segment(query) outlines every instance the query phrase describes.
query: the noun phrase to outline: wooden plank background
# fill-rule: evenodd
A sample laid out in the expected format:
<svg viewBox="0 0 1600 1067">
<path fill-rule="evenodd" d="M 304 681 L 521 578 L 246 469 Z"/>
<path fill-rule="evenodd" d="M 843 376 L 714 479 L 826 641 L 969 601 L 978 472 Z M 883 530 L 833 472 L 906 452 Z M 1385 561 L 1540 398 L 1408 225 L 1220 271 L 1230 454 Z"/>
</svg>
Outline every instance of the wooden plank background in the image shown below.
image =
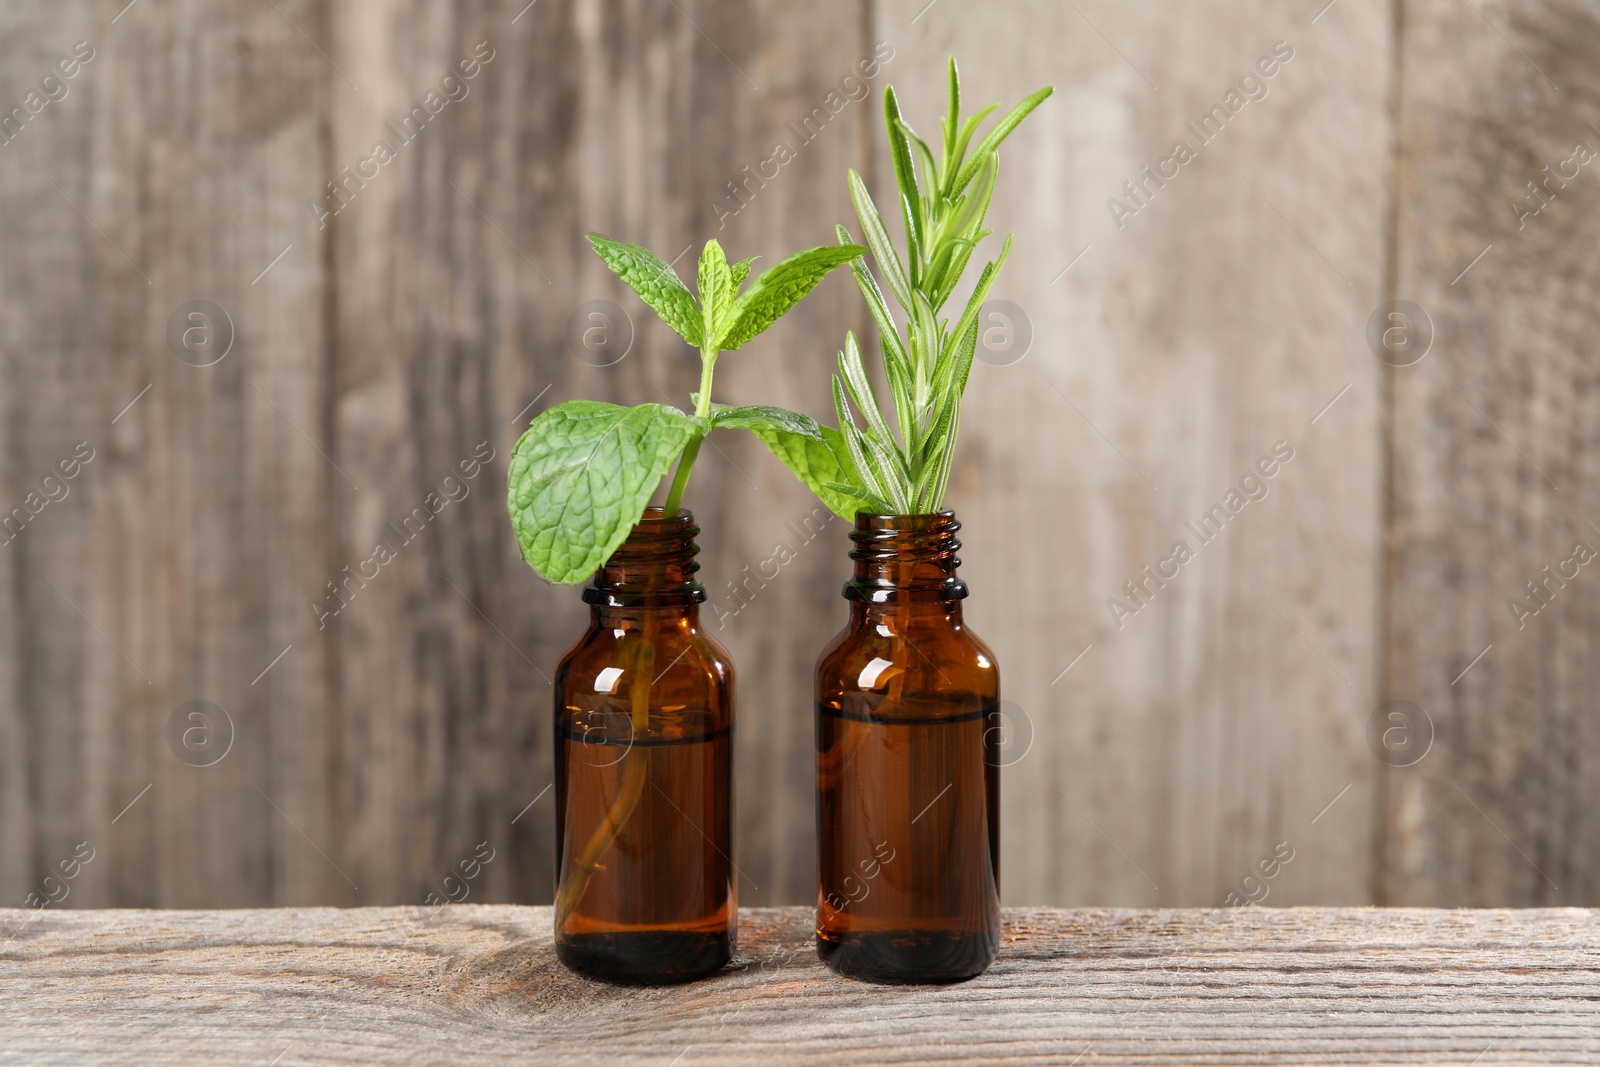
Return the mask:
<svg viewBox="0 0 1600 1067">
<path fill-rule="evenodd" d="M 1246 891 L 1270 903 L 1595 904 L 1600 897 L 1594 605 L 1587 566 L 1519 624 L 1508 604 L 1584 544 L 1600 550 L 1594 492 L 1595 167 L 1531 191 L 1583 144 L 1600 151 L 1600 19 L 1577 2 L 1236 0 L 1220 5 L 854 0 L 810 4 L 551 0 L 486 5 L 27 1 L 0 9 L 0 112 L 36 110 L 0 148 L 0 505 L 30 515 L 0 553 L 0 903 L 67 889 L 63 907 L 419 903 L 484 841 L 497 851 L 470 886 L 473 902 L 544 902 L 551 891 L 547 675 L 585 618 L 575 590 L 543 586 L 518 558 L 502 505 L 507 452 L 531 413 L 568 397 L 687 402 L 695 361 L 595 260 L 582 235 L 595 229 L 676 255 L 715 235 L 735 254 L 771 257 L 831 239 L 850 165 L 886 189 L 877 95 L 892 80 L 919 129 L 936 132 L 944 54 L 958 50 L 971 100 L 1014 99 L 1047 82 L 1058 94 L 1007 143 L 993 225 L 1018 240 L 996 294 L 1023 311 L 1032 339 L 1025 358 L 975 372 L 951 501 L 963 518 L 969 619 L 999 653 L 1017 732 L 1004 775 L 1004 899 L 1013 904 L 1209 905 Z M 738 855 L 744 904 L 807 902 L 813 889 L 810 668 L 844 616 L 845 524 L 796 544 L 815 502 L 751 439 L 717 436 L 693 478 L 711 626 L 739 663 Z M 718 375 L 723 399 L 783 403 L 831 420 L 826 381 L 844 330 L 868 325 L 848 280 L 836 277 Z M 1385 366 L 1364 339 L 1377 305 L 1403 297 L 1428 311 L 1434 346 L 1415 367 Z M 1391 698 L 1425 711 L 1433 747 L 1411 767 L 1382 763 L 1369 742 L 1369 719 Z M 167 336 L 197 299 L 222 307 L 233 345 L 210 367 Z M 1293 455 L 1208 543 L 1189 530 L 1277 448 Z M 620 307 L 613 365 L 570 340 L 595 300 Z M 172 745 L 195 699 L 211 702 L 212 766 Z M 1183 539 L 1195 557 L 1141 603 L 1124 590 Z M 743 604 L 730 591 L 783 540 L 798 556 Z M 1138 202 L 1124 190 L 1183 140 L 1195 157 Z M 1265 68 L 1222 130 L 1203 142 L 1190 126 Z M 27 96 L 78 40 L 94 51 L 73 77 Z M 95 853 L 70 882 L 43 883 L 85 841 Z M 773 179 L 750 178 L 780 140 L 797 151 Z M 1271 880 L 1243 881 L 1281 845 L 1294 855 Z M 865 100 L 849 77 L 876 54 L 881 67 Z M 372 579 L 353 578 L 381 541 L 395 552 Z M 83 444 L 75 478 L 42 482 Z M 417 105 L 426 124 L 407 140 L 394 130 Z"/>
</svg>

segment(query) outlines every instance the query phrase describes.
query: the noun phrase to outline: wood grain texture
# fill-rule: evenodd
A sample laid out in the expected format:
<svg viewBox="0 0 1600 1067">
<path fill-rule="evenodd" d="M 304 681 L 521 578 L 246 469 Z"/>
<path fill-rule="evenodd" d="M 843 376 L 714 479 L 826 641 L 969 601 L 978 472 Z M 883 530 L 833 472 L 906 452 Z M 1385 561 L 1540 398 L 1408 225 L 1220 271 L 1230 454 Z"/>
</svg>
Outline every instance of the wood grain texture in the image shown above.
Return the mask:
<svg viewBox="0 0 1600 1067">
<path fill-rule="evenodd" d="M 1418 704 L 1432 719 L 1435 748 L 1419 763 L 1385 776 L 1383 901 L 1464 904 L 1509 900 L 1551 904 L 1594 900 L 1600 881 L 1600 728 L 1592 697 L 1600 683 L 1595 568 L 1571 562 L 1577 543 L 1600 551 L 1596 434 L 1600 402 L 1593 338 L 1600 323 L 1600 261 L 1591 253 L 1600 231 L 1600 159 L 1568 164 L 1579 144 L 1600 153 L 1600 76 L 1592 59 L 1600 47 L 1600 19 L 1591 5 L 1566 3 L 1454 5 L 1425 2 L 1406 4 L 1395 296 L 1416 302 L 1431 316 L 1436 338 L 1422 363 L 1389 371 L 1390 541 L 1386 694 Z"/>
<path fill-rule="evenodd" d="M 866 985 L 832 976 L 815 957 L 808 908 L 745 910 L 735 964 L 713 979 L 678 988 L 644 989 L 599 984 L 566 972 L 553 957 L 550 909 L 463 905 L 432 915 L 428 909 L 0 913 L 0 1061 L 37 1064 L 103 1062 L 117 1053 L 136 1063 L 414 1064 L 503 1062 L 665 1064 L 966 1063 L 1591 1063 L 1600 1061 L 1600 1023 L 1591 1006 L 1599 993 L 1600 922 L 1588 910 L 1456 911 L 1348 909 L 1009 910 L 1000 960 L 978 980 L 946 987 L 898 988 Z"/>
<path fill-rule="evenodd" d="M 867 108 L 858 102 L 832 116 L 771 181 L 746 176 L 866 55 L 856 5 L 840 0 L 797 20 L 781 5 L 598 3 L 494 6 L 482 9 L 339 7 L 330 29 L 334 59 L 361 91 L 333 82 L 332 170 L 358 158 L 463 58 L 492 49 L 464 99 L 449 104 L 329 222 L 337 302 L 336 459 L 362 489 L 342 495 L 340 552 L 330 574 L 388 544 L 397 553 L 330 624 L 341 701 L 328 752 L 360 772 L 340 783 L 330 855 L 367 891 L 334 889 L 333 900 L 420 900 L 483 840 L 505 855 L 473 890 L 488 899 L 548 900 L 552 881 L 551 799 L 518 816 L 551 782 L 549 675 L 588 619 L 575 588 L 544 586 L 519 557 L 503 511 L 508 453 L 533 412 L 573 397 L 691 406 L 698 358 L 604 268 L 583 238 L 597 231 L 647 245 L 692 276 L 702 241 L 715 234 L 733 255 L 777 256 L 833 240 L 831 221 L 848 209 L 842 175 Z M 816 508 L 794 478 L 749 437 L 726 434 L 705 449 L 685 501 L 701 521 L 707 625 L 744 665 L 738 683 L 740 776 L 772 787 L 742 790 L 739 822 L 744 890 L 760 900 L 803 900 L 811 894 L 810 678 L 814 654 L 839 623 L 842 601 L 816 593 L 843 565 L 842 551 L 816 549 L 735 601 L 726 585 L 772 554 L 773 542 Z M 830 280 L 777 328 L 720 363 L 716 394 L 725 402 L 783 402 L 824 414 L 832 349 L 859 311 L 843 277 Z M 622 312 L 633 343 L 618 363 L 573 343 L 586 305 L 604 299 Z M 465 496 L 412 536 L 404 519 L 483 444 L 496 454 Z"/>
<path fill-rule="evenodd" d="M 912 119 L 934 130 L 944 51 L 958 52 L 971 102 L 1013 101 L 1045 83 L 1057 92 L 1006 145 L 991 226 L 1018 237 L 995 293 L 1032 319 L 1033 348 L 1015 365 L 977 367 L 964 411 L 952 501 L 963 517 L 969 618 L 999 654 L 1005 695 L 1031 724 L 1033 749 L 1003 771 L 1006 900 L 1017 903 L 1220 904 L 1281 840 L 1297 852 L 1269 889 L 1272 901 L 1332 903 L 1366 899 L 1372 860 L 1374 762 L 1362 733 L 1375 696 L 1379 478 L 1377 367 L 1358 332 L 1381 287 L 1390 28 L 1380 5 L 1352 5 L 1309 26 L 1312 14 L 1261 3 L 1160 8 L 1103 3 L 966 6 L 908 0 L 880 5 L 879 26 L 916 24 L 898 88 L 917 105 Z M 1294 457 L 1205 545 L 1190 528 L 1283 440 Z M 1190 128 L 1249 73 L 1266 96 L 1246 102 L 1206 144 Z M 1197 154 L 1139 200 L 1123 189 L 1181 141 Z M 1149 580 L 1144 605 L 1126 592 L 1181 541 L 1196 553 L 1169 581 Z M 1264 79 L 1253 65 L 1279 42 L 1293 53 Z"/>
<path fill-rule="evenodd" d="M 94 51 L 59 101 L 47 105 L 5 148 L 0 197 L 10 235 L 5 244 L 5 500 L 21 504 L 81 441 L 88 458 L 61 501 L 47 506 L 4 546 L 3 710 L 0 885 L 8 901 L 34 891 L 87 840 L 96 857 L 68 886 L 70 903 L 268 903 L 283 891 L 278 817 L 263 794 L 295 782 L 294 814 L 319 830 L 328 820 L 315 809 L 326 765 L 298 760 L 305 731 L 327 716 L 321 649 L 304 645 L 258 685 L 251 682 L 304 629 L 301 590 L 318 580 L 332 518 L 324 496 L 333 473 L 315 447 L 328 353 L 320 314 L 327 281 L 314 248 L 294 247 L 263 277 L 303 210 L 289 194 L 318 164 L 319 60 L 287 19 L 306 20 L 305 4 L 232 10 L 191 2 L 117 12 L 79 3 L 6 9 L 7 41 L 19 41 L 5 91 L 18 97 L 80 39 Z M 212 300 L 232 323 L 233 346 L 221 360 L 168 343 L 169 321 L 193 299 Z M 201 768 L 182 761 L 168 743 L 169 720 L 191 699 L 221 706 L 190 740 L 233 746 L 225 763 Z"/>
<path fill-rule="evenodd" d="M 686 402 L 696 361 L 593 257 L 582 236 L 597 229 L 676 256 L 715 234 L 734 255 L 775 256 L 832 239 L 851 165 L 887 189 L 878 94 L 892 80 L 924 135 L 935 131 L 944 54 L 960 54 L 971 101 L 1010 100 L 1049 82 L 1058 94 L 1008 142 L 992 223 L 1018 240 L 997 292 L 1031 319 L 1033 348 L 1018 364 L 976 368 L 950 502 L 963 518 L 969 620 L 999 653 L 1012 712 L 1033 746 L 1004 771 L 1004 898 L 1011 903 L 1204 905 L 1220 902 L 1283 841 L 1296 856 L 1269 885 L 1269 903 L 1600 903 L 1594 578 L 1588 565 L 1520 627 L 1508 606 L 1583 541 L 1600 551 L 1600 502 L 1593 500 L 1596 163 L 1550 187 L 1537 217 L 1513 211 L 1581 141 L 1600 151 L 1600 23 L 1575 0 L 1163 4 L 837 0 L 805 5 L 714 0 L 242 5 L 21 0 L 0 6 L 0 117 L 81 39 L 96 55 L 0 152 L 0 519 L 83 441 L 95 458 L 0 551 L 0 902 L 20 903 L 90 844 L 63 907 L 419 903 L 484 841 L 498 853 L 471 887 L 472 901 L 548 901 L 552 850 L 547 676 L 585 618 L 575 590 L 544 587 L 518 558 L 502 508 L 506 455 L 531 413 L 570 396 Z M 701 521 L 707 623 L 739 663 L 738 857 L 745 903 L 808 901 L 814 891 L 813 657 L 844 620 L 845 524 L 815 525 L 816 503 L 753 439 L 720 433 L 703 453 L 687 499 Z M 826 381 L 845 330 L 868 322 L 841 276 L 717 372 L 720 399 L 784 404 L 832 420 Z M 1367 351 L 1366 319 L 1389 296 L 1417 301 L 1433 316 L 1435 348 L 1417 367 L 1388 370 Z M 1436 747 L 1417 767 L 1385 768 L 1368 748 L 1367 719 L 1388 698 L 1415 700 L 1432 716 Z M 196 298 L 219 303 L 236 332 L 228 357 L 208 368 L 180 360 L 166 337 L 175 310 Z M 182 704 L 198 698 L 226 710 L 233 747 L 212 767 L 186 764 L 167 736 Z M 1296 455 L 1208 546 L 1185 531 L 1282 439 Z M 1295 53 L 1203 148 L 1189 128 L 1281 39 Z M 574 316 L 599 299 L 617 307 L 633 347 L 610 366 L 572 343 Z M 1198 555 L 1120 626 L 1107 607 L 1182 537 Z M 1181 139 L 1198 155 L 1140 203 L 1122 188 Z M 473 78 L 444 83 L 482 44 L 494 53 Z M 878 56 L 865 99 L 845 79 Z M 420 133 L 393 129 L 420 105 Z M 495 458 L 464 479 L 482 443 Z M 379 140 L 394 158 L 366 170 Z"/>
<path fill-rule="evenodd" d="M 97 852 L 68 887 L 67 906 L 421 901 L 484 840 L 501 856 L 472 887 L 476 899 L 545 901 L 551 885 L 547 676 L 586 618 L 575 589 L 543 587 L 516 554 L 503 508 L 506 454 L 533 412 L 572 396 L 687 402 L 697 363 L 596 260 L 582 236 L 600 229 L 673 253 L 716 233 L 734 253 L 774 255 L 832 240 L 832 220 L 844 216 L 846 151 L 862 143 L 867 106 L 853 100 L 802 145 L 790 134 L 871 51 L 859 3 L 838 2 L 813 23 L 775 5 L 509 4 L 458 12 L 427 3 L 400 10 L 299 1 L 252 9 L 137 4 L 119 17 L 72 4 L 7 8 L 8 70 L 34 78 L 81 37 L 99 50 L 70 88 L 5 149 L 0 198 L 16 239 L 5 242 L 5 498 L 17 504 L 82 439 L 99 450 L 79 479 L 6 549 L 0 629 L 0 894 L 18 904 L 87 841 Z M 754 443 L 731 437 L 706 450 L 688 500 L 702 517 L 710 622 L 751 668 L 741 685 L 743 773 L 776 788 L 749 790 L 740 823 L 747 893 L 803 900 L 813 880 L 809 750 L 811 658 L 839 622 L 840 523 L 745 606 L 727 590 L 816 509 L 794 478 Z M 832 346 L 864 314 L 841 278 L 721 369 L 720 396 L 825 411 Z M 166 320 L 182 300 L 216 300 L 238 331 L 231 354 L 213 367 L 190 367 L 168 351 Z M 215 767 L 188 767 L 168 746 L 168 718 L 196 697 L 228 711 L 235 744 Z M 587 366 L 567 336 L 579 305 L 602 298 L 625 310 L 635 342 L 616 366 Z M 801 149 L 775 181 L 728 190 L 783 137 Z M 486 444 L 494 456 L 473 479 L 462 473 Z M 422 131 L 396 129 L 419 106 Z M 464 79 L 457 64 L 478 57 L 482 70 Z M 378 141 L 395 153 L 372 171 Z"/>
</svg>

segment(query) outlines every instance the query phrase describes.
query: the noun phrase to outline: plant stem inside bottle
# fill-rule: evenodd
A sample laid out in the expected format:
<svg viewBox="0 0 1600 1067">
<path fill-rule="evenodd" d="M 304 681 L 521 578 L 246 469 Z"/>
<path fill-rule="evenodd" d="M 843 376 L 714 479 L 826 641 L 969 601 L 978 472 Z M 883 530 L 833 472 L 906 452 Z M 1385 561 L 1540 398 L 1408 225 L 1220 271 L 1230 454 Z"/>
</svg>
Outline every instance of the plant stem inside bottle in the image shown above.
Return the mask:
<svg viewBox="0 0 1600 1067">
<path fill-rule="evenodd" d="M 557 824 L 566 831 L 559 854 L 570 855 L 574 843 L 588 841 L 583 858 L 600 846 L 586 867 L 581 860 L 567 870 L 564 885 L 572 891 L 557 937 L 557 953 L 570 967 L 618 981 L 684 981 L 718 969 L 731 955 L 732 871 L 730 859 L 705 842 L 727 839 L 731 831 L 729 797 L 712 786 L 731 774 L 731 730 L 689 738 L 631 738 L 625 726 L 619 735 L 600 740 L 592 729 L 580 737 L 567 730 L 562 738 L 565 779 L 559 787 L 568 800 Z"/>
</svg>

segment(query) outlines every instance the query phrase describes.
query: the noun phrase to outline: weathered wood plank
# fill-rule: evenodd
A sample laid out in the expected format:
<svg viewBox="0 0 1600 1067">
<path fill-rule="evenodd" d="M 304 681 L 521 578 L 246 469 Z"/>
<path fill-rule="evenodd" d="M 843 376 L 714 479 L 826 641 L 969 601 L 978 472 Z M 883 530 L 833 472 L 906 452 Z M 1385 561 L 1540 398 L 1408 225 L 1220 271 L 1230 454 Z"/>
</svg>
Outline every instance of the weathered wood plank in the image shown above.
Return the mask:
<svg viewBox="0 0 1600 1067">
<path fill-rule="evenodd" d="M 1009 901 L 1215 903 L 1282 840 L 1297 854 L 1271 886 L 1271 902 L 1593 902 L 1597 872 L 1595 619 L 1586 566 L 1532 618 L 1507 609 L 1581 540 L 1600 550 L 1593 480 L 1594 166 L 1544 188 L 1549 205 L 1522 221 L 1511 207 L 1583 142 L 1600 151 L 1593 13 L 1574 3 L 1384 4 L 1073 5 L 831 1 L 438 5 L 61 3 L 0 5 L 0 108 L 10 109 L 82 38 L 96 55 L 0 149 L 0 507 L 20 506 L 81 439 L 96 457 L 0 554 L 0 900 L 19 903 L 86 840 L 97 849 L 65 904 L 199 905 L 419 900 L 484 839 L 499 849 L 473 899 L 546 900 L 550 881 L 549 808 L 522 809 L 549 783 L 545 674 L 583 617 L 572 591 L 541 588 L 514 554 L 499 499 L 505 456 L 528 406 L 586 394 L 627 402 L 681 396 L 693 362 L 588 253 L 582 233 L 603 228 L 670 251 L 715 233 L 736 253 L 774 254 L 829 239 L 849 164 L 885 178 L 876 93 L 893 79 L 929 133 L 944 52 L 960 51 L 972 99 L 1011 98 L 1048 81 L 1060 92 L 1008 145 L 995 227 L 1020 233 L 999 293 L 1031 316 L 1034 348 L 1019 364 L 976 372 L 952 501 L 965 519 L 971 619 L 1001 654 L 1008 697 L 1033 721 L 1034 750 L 1005 773 L 1005 895 Z M 690 497 L 703 523 L 709 620 L 741 665 L 739 860 L 747 902 L 803 901 L 812 894 L 811 660 L 842 617 L 843 523 L 800 535 L 813 503 L 764 449 L 735 435 L 704 454 Z M 858 300 L 837 278 L 718 375 L 727 400 L 775 400 L 830 419 L 825 379 L 844 328 L 865 325 Z M 1295 446 L 1295 460 L 1122 629 L 1105 608 L 1279 438 Z M 1221 133 L 1118 228 L 1106 204 L 1153 163 L 1280 38 L 1296 53 Z M 1435 350 L 1417 367 L 1385 371 L 1361 339 L 1368 313 L 1389 295 L 1418 301 L 1434 316 Z M 1434 719 L 1436 748 L 1418 767 L 1384 770 L 1367 748 L 1366 719 L 1388 697 L 1416 700 Z M 370 582 L 341 584 L 485 440 L 498 457 Z M 482 40 L 496 56 L 371 178 L 345 175 Z M 237 332 L 229 357 L 206 369 L 178 361 L 165 336 L 174 309 L 195 297 L 222 304 Z M 637 338 L 621 364 L 589 367 L 569 353 L 568 317 L 592 298 L 627 308 Z M 216 767 L 186 766 L 168 745 L 168 719 L 191 698 L 228 709 L 236 745 Z M 883 41 L 892 51 L 863 101 L 843 82 Z M 344 181 L 351 206 L 324 220 L 307 207 Z M 781 140 L 798 150 L 773 179 L 752 178 Z M 767 579 L 777 540 L 799 555 Z M 331 580 L 351 599 L 324 622 Z"/>
<path fill-rule="evenodd" d="M 34 892 L 69 893 L 68 903 L 246 904 L 325 894 L 281 867 L 286 851 L 305 847 L 258 789 L 314 828 L 327 765 L 298 757 L 328 710 L 321 649 L 306 646 L 302 590 L 322 580 L 333 472 L 317 452 L 327 358 L 321 315 L 326 285 L 319 251 L 294 234 L 306 175 L 319 171 L 320 59 L 288 19 L 309 26 L 308 4 L 236 8 L 191 1 L 166 5 L 8 5 L 2 13 L 7 94 L 21 95 L 82 39 L 81 64 L 60 99 L 45 106 L 0 153 L 0 214 L 6 221 L 3 261 L 5 507 L 52 490 L 43 480 L 83 442 L 82 465 L 63 499 L 44 508 L 0 550 L 5 606 L 0 619 L 0 891 L 9 905 Z M 199 699 L 221 706 L 204 722 L 180 717 L 191 747 L 169 745 L 169 723 L 182 704 Z M 69 883 L 44 884 L 87 841 L 95 856 Z M 222 307 L 205 322 L 188 320 L 185 305 L 201 298 Z M 291 641 L 298 647 L 273 673 L 252 683 Z"/>
<path fill-rule="evenodd" d="M 976 367 L 964 414 L 951 502 L 962 516 L 968 617 L 999 655 L 1004 693 L 1032 723 L 1033 750 L 1004 770 L 1004 897 L 1015 903 L 1219 904 L 1284 840 L 1296 856 L 1266 888 L 1272 902 L 1335 903 L 1367 899 L 1372 859 L 1374 761 L 1362 733 L 1375 696 L 1379 468 L 1377 364 L 1360 343 L 1359 326 L 1381 291 L 1390 25 L 1382 4 L 1342 4 L 1312 26 L 1313 5 L 939 4 L 898 0 L 878 7 L 877 33 L 908 35 L 894 77 L 925 135 L 937 131 L 944 52 L 957 51 L 972 103 L 1015 99 L 1045 83 L 1058 91 L 1007 143 L 991 226 L 1018 237 L 996 292 L 1032 319 L 1033 347 L 1019 363 Z M 1189 528 L 1249 475 L 1266 491 L 1206 543 Z M 1178 140 L 1196 152 L 1159 186 L 1141 170 L 1171 156 Z M 1182 540 L 1196 556 L 1163 580 L 1144 578 Z M 1227 125 L 1203 142 L 1188 125 L 1222 104 Z M 1283 440 L 1294 458 L 1261 480 L 1253 466 Z M 1353 787 L 1316 826 L 1311 822 L 1347 785 Z M 1126 593 L 1126 581 L 1146 582 L 1142 602 Z M 1144 197 L 1129 196 L 1127 182 L 1144 181 Z"/>
<path fill-rule="evenodd" d="M 815 959 L 807 908 L 744 911 L 739 956 L 730 970 L 702 983 L 664 990 L 609 986 L 573 976 L 552 955 L 549 909 L 464 905 L 433 916 L 425 909 L 0 913 L 0 1056 L 37 1064 L 105 1061 L 117 1053 L 137 1063 L 254 1062 L 292 1064 L 498 1062 L 666 1064 L 809 1063 L 1491 1063 L 1600 1061 L 1599 915 L 1588 910 L 1462 911 L 1346 909 L 1009 910 L 1001 958 L 983 977 L 952 987 L 884 988 L 836 978 Z"/>
<path fill-rule="evenodd" d="M 1430 1 L 1406 5 L 1395 293 L 1421 306 L 1433 322 L 1433 349 L 1419 364 L 1389 371 L 1390 540 L 1386 695 L 1415 702 L 1432 719 L 1434 749 L 1418 764 L 1388 772 L 1383 796 L 1385 839 L 1380 900 L 1393 903 L 1590 902 L 1600 889 L 1600 718 L 1593 713 L 1600 672 L 1595 566 L 1574 558 L 1576 544 L 1600 552 L 1595 430 L 1600 418 L 1593 340 L 1600 325 L 1600 261 L 1593 252 L 1600 230 L 1599 17 L 1592 6 L 1566 3 L 1482 4 L 1479 10 Z"/>
<path fill-rule="evenodd" d="M 710 598 L 702 613 L 706 624 L 732 652 L 738 672 L 737 839 L 741 902 L 780 905 L 813 900 L 816 895 L 814 669 L 819 652 L 844 625 L 849 612 L 840 592 L 850 569 L 847 523 L 834 517 L 749 434 L 717 433 L 696 467 L 695 509 L 703 520 L 703 578 Z M 770 0 L 754 6 L 762 45 L 729 58 L 747 71 L 759 92 L 737 77 L 728 85 L 731 131 L 721 144 L 711 130 L 691 174 L 695 213 L 687 218 L 690 235 L 715 237 L 738 255 L 763 254 L 757 266 L 803 248 L 835 243 L 834 225 L 852 218 L 845 177 L 847 167 L 869 164 L 880 137 L 880 93 L 905 63 L 896 41 L 871 33 L 866 2 L 834 0 L 798 8 Z M 870 320 L 847 273 L 840 270 L 758 340 L 718 362 L 717 391 L 729 403 L 777 403 L 834 424 L 829 382 L 846 330 L 870 330 Z M 737 4 L 684 8 L 716 39 L 702 18 L 724 19 Z M 703 46 L 697 61 L 713 67 L 725 60 Z"/>
<path fill-rule="evenodd" d="M 387 543 L 396 555 L 330 619 L 343 701 L 327 752 L 348 768 L 325 849 L 363 888 L 324 900 L 419 901 L 483 840 L 499 849 L 473 899 L 549 900 L 552 809 L 548 798 L 517 817 L 551 782 L 548 675 L 588 618 L 575 589 L 543 586 L 518 556 L 503 509 L 509 450 L 533 413 L 570 397 L 688 405 L 699 367 L 694 354 L 605 270 L 583 237 L 594 230 L 651 246 L 691 276 L 701 242 L 716 235 L 734 255 L 776 256 L 833 240 L 831 221 L 848 210 L 842 172 L 869 107 L 858 102 L 828 120 L 773 180 L 746 177 L 869 51 L 854 0 L 836 0 L 796 17 L 785 4 L 502 4 L 479 9 L 338 7 L 330 25 L 332 57 L 362 91 L 333 82 L 332 178 L 387 138 L 398 152 L 330 221 L 338 318 L 335 432 L 339 461 L 362 490 L 340 496 L 341 546 L 334 573 Z M 816 591 L 842 581 L 843 550 L 810 551 L 741 607 L 725 588 L 814 507 L 793 477 L 752 440 L 719 434 L 698 465 L 686 501 L 701 520 L 707 623 L 740 662 L 740 816 L 742 891 L 758 900 L 806 900 L 813 892 L 809 694 L 814 656 L 839 623 L 842 603 Z M 720 398 L 785 403 L 825 413 L 832 351 L 859 310 L 845 278 L 832 279 L 787 321 L 719 367 Z M 580 310 L 605 299 L 631 321 L 632 347 L 618 363 L 573 344 Z M 488 55 L 461 100 L 446 103 L 409 144 L 387 129 L 443 80 L 463 58 Z M 495 454 L 467 492 L 412 535 L 403 520 L 484 442 Z"/>
</svg>

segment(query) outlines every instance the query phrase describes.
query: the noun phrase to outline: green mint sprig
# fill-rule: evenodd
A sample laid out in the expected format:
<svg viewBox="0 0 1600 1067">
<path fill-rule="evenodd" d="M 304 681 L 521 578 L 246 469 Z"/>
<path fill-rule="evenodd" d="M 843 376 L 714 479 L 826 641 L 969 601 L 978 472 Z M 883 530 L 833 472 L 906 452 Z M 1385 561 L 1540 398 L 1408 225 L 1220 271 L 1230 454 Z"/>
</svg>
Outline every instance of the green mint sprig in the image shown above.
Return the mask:
<svg viewBox="0 0 1600 1067">
<path fill-rule="evenodd" d="M 702 371 L 691 414 L 659 402 L 627 407 L 591 400 L 569 400 L 538 415 L 518 441 L 510 465 L 508 507 L 523 557 L 549 581 L 568 584 L 585 580 L 621 546 L 675 459 L 678 465 L 664 507 L 669 516 L 677 513 L 703 438 L 716 426 L 751 429 L 794 468 L 833 482 L 850 483 L 855 472 L 839 467 L 833 447 L 844 448 L 842 439 L 803 416 L 760 407 L 731 408 L 711 402 L 713 374 L 718 355 L 749 343 L 805 297 L 831 270 L 862 255 L 867 249 L 847 242 L 796 253 L 762 274 L 741 292 L 754 257 L 730 264 L 717 241 L 708 241 L 699 260 L 698 301 L 668 264 L 647 249 L 590 234 L 589 241 L 603 261 L 684 340 L 701 351 Z"/>
<path fill-rule="evenodd" d="M 832 504 L 829 497 L 861 500 L 863 510 L 900 515 L 938 511 L 947 488 L 964 392 L 977 345 L 979 310 L 1010 250 L 1008 235 L 997 258 L 984 266 L 955 325 L 939 315 L 954 292 L 979 242 L 991 232 L 982 228 L 996 184 L 999 144 L 1054 90 L 1044 87 L 1021 101 L 973 145 L 979 126 L 998 105 L 991 105 L 962 121 L 959 72 L 952 56 L 948 66 L 948 111 L 942 122 L 942 151 L 937 155 L 905 122 L 892 85 L 884 93 L 885 118 L 905 233 L 903 261 L 859 173 L 848 172 L 849 194 L 873 261 L 906 320 L 903 333 L 876 279 L 862 260 L 852 260 L 851 269 L 876 325 L 891 406 L 881 404 L 865 369 L 854 333 L 848 331 L 832 384 L 842 453 L 835 458 L 844 484 L 819 485 L 795 470 L 841 518 L 855 518 Z M 841 243 L 852 241 L 846 227 L 836 228 Z M 851 408 L 860 412 L 864 426 L 858 425 Z"/>
</svg>

